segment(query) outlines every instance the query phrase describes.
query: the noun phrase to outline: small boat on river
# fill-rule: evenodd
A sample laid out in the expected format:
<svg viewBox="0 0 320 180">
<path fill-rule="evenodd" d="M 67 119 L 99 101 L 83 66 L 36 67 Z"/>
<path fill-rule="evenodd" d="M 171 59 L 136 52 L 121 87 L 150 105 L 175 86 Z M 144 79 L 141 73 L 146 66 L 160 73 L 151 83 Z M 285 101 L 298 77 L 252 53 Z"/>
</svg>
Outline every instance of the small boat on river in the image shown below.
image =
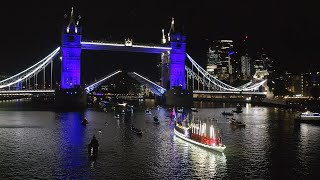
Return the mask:
<svg viewBox="0 0 320 180">
<path fill-rule="evenodd" d="M 314 123 L 320 123 L 320 113 L 316 113 L 311 111 L 304 111 L 306 112 L 299 113 L 295 118 L 296 121 L 299 122 Z"/>
<path fill-rule="evenodd" d="M 238 127 L 245 127 L 246 126 L 243 122 L 235 120 L 233 117 L 230 122 L 230 124 Z"/>
<path fill-rule="evenodd" d="M 139 135 L 143 135 L 141 134 L 143 133 L 141 129 L 135 128 L 132 124 L 131 129 L 131 131 Z"/>
<path fill-rule="evenodd" d="M 98 154 L 99 147 L 99 143 L 95 136 L 96 135 L 94 135 L 91 140 L 89 144 L 88 145 L 88 153 L 89 157 L 91 160 L 95 160 L 97 158 Z"/>
</svg>

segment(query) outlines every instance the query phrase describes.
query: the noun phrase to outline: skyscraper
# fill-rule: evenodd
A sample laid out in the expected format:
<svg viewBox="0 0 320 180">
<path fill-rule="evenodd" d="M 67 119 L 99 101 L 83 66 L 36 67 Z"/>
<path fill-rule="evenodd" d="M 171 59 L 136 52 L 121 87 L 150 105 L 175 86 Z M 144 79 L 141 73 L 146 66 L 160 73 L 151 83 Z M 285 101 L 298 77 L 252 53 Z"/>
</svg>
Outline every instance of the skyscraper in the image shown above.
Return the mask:
<svg viewBox="0 0 320 180">
<path fill-rule="evenodd" d="M 248 56 L 248 54 L 247 54 L 243 56 L 241 56 L 241 72 L 243 76 L 244 79 L 246 79 L 250 77 L 251 75 L 251 63 L 252 59 Z"/>
<path fill-rule="evenodd" d="M 210 46 L 207 55 L 208 60 L 207 63 L 207 70 L 210 74 L 219 78 L 220 79 L 227 79 L 229 76 L 229 74 L 232 74 L 232 67 L 231 63 L 230 52 L 232 51 L 233 45 L 233 41 L 231 40 L 214 40 Z"/>
</svg>

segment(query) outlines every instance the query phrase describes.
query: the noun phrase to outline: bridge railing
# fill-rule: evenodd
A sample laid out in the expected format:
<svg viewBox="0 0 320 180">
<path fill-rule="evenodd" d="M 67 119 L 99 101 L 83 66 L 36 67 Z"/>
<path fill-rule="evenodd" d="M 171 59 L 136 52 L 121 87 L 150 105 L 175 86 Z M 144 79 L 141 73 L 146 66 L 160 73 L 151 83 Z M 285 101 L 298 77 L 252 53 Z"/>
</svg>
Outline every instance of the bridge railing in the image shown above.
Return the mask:
<svg viewBox="0 0 320 180">
<path fill-rule="evenodd" d="M 125 45 L 125 41 L 117 41 L 101 40 L 82 40 L 83 43 L 104 43 L 120 45 Z M 143 43 L 139 42 L 137 43 L 133 41 L 132 44 L 134 46 L 138 46 L 155 47 L 168 47 L 168 48 L 172 46 L 169 44 L 162 44 L 158 43 L 160 44 L 154 43 Z"/>
</svg>

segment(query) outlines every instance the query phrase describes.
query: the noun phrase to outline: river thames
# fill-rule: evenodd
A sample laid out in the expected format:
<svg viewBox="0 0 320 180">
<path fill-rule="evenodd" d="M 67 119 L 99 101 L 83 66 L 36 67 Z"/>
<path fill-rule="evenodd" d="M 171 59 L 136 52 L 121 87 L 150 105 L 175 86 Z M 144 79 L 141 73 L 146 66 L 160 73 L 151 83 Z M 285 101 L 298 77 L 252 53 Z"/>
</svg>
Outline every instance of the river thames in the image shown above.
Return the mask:
<svg viewBox="0 0 320 180">
<path fill-rule="evenodd" d="M 146 107 L 153 107 L 152 113 L 159 116 L 160 124 L 154 124 L 152 115 L 144 114 L 144 107 L 134 111 L 131 119 L 115 119 L 113 111 L 104 112 L 98 109 L 90 108 L 82 112 L 59 112 L 43 109 L 25 108 L 23 100 L 0 102 L 0 179 L 233 179 L 320 179 L 320 125 L 294 123 L 294 113 L 284 109 L 272 107 L 261 107 L 243 103 L 243 113 L 233 115 L 237 119 L 245 123 L 247 127 L 239 129 L 231 125 L 221 112 L 234 110 L 236 104 L 194 103 L 198 110 L 197 114 L 201 119 L 216 118 L 223 134 L 221 139 L 227 148 L 221 153 L 206 149 L 189 143 L 176 137 L 170 124 L 170 115 L 171 111 L 163 107 L 157 108 L 150 102 L 146 103 Z M 96 161 L 90 161 L 87 152 L 87 145 L 95 134 L 100 144 L 98 157 Z M 129 130 L 132 123 L 144 132 L 141 137 Z M 85 116 L 89 122 L 86 126 L 81 125 L 81 121 Z"/>
</svg>

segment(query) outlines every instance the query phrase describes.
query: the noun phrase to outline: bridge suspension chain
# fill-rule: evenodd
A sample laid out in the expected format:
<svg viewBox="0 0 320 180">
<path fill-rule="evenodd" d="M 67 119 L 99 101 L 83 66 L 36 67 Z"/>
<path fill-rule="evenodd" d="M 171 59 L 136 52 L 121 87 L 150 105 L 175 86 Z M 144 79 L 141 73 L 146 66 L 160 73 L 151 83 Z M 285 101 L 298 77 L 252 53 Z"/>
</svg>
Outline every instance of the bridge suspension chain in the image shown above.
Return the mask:
<svg viewBox="0 0 320 180">
<path fill-rule="evenodd" d="M 192 57 L 187 54 L 187 60 L 188 58 L 192 65 L 192 70 L 194 65 L 198 72 L 198 75 L 191 70 L 190 68 L 186 67 L 186 70 L 188 74 L 189 78 L 192 77 L 198 80 L 198 84 L 201 83 L 205 85 L 209 88 L 222 91 L 254 91 L 256 90 L 266 82 L 268 80 L 264 80 L 260 82 L 253 84 L 252 85 L 252 81 L 249 82 L 241 86 L 237 87 L 233 87 L 221 81 L 214 77 L 206 71 L 198 64 L 192 59 Z M 199 73 L 200 72 L 203 77 L 203 79 L 200 78 Z"/>
<path fill-rule="evenodd" d="M 222 82 L 214 77 L 206 71 L 198 64 L 187 54 L 187 60 L 188 58 L 192 65 L 192 66 L 196 67 L 197 71 L 201 73 L 201 75 L 211 83 L 217 86 L 223 91 L 240 91 L 242 90 L 231 86 L 227 84 Z"/>
<path fill-rule="evenodd" d="M 22 83 L 25 81 L 29 80 L 29 84 L 32 76 L 34 76 L 35 79 L 33 80 L 37 81 L 37 74 L 43 70 L 44 70 L 46 66 L 52 62 L 54 58 L 58 55 L 60 51 L 60 47 L 56 48 L 56 49 L 43 59 L 38 62 L 25 70 L 15 75 L 1 81 L 0 82 L 0 89 L 2 89 L 8 87 L 9 87 L 15 84 Z"/>
</svg>

